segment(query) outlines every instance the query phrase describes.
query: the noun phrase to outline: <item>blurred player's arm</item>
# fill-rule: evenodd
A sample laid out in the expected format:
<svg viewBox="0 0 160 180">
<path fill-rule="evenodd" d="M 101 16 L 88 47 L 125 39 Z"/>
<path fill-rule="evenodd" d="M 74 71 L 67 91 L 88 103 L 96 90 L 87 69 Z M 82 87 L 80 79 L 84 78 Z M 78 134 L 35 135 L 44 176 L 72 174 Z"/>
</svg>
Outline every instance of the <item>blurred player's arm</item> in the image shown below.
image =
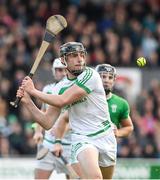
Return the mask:
<svg viewBox="0 0 160 180">
<path fill-rule="evenodd" d="M 133 125 L 132 121 L 131 120 L 130 116 L 126 119 L 121 120 L 121 124 L 120 122 L 121 127 L 119 129 L 115 128 L 114 131 L 116 137 L 125 137 L 129 136 L 132 132 L 134 128 Z"/>
<path fill-rule="evenodd" d="M 33 139 L 37 145 L 38 144 L 41 143 L 43 140 L 43 129 L 38 123 L 34 123 L 34 132 Z"/>
<path fill-rule="evenodd" d="M 68 111 L 65 111 L 64 113 L 60 115 L 60 116 L 56 122 L 52 130 L 52 134 L 54 135 L 55 139 L 55 143 L 54 147 L 53 152 L 56 156 L 60 156 L 62 153 L 63 149 L 61 140 L 65 134 L 69 129 L 69 120 Z"/>
<path fill-rule="evenodd" d="M 64 113 L 60 115 L 60 116 L 56 122 L 53 128 L 53 131 L 52 131 L 56 139 L 62 139 L 67 131 L 69 130 L 69 118 L 68 111 L 65 111 Z"/>
</svg>

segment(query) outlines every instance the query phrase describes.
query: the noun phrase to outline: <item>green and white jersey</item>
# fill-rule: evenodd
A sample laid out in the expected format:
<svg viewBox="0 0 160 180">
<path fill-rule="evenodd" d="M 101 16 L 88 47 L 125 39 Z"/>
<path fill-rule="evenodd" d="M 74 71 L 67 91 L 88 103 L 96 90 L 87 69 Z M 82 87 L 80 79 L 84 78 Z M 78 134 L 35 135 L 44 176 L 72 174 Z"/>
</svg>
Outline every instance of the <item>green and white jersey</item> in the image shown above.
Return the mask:
<svg viewBox="0 0 160 180">
<path fill-rule="evenodd" d="M 128 118 L 129 116 L 130 110 L 129 105 L 127 101 L 121 97 L 114 94 L 110 94 L 112 95 L 108 98 L 107 99 L 109 109 L 111 120 L 119 129 L 121 121 Z"/>
<path fill-rule="evenodd" d="M 51 133 L 51 129 L 49 130 L 45 130 L 44 137 L 44 145 L 51 147 L 51 149 L 53 149 L 52 146 L 54 143 L 55 139 L 53 135 Z M 43 92 L 49 94 L 55 94 L 54 91 L 55 91 L 55 87 L 57 83 L 52 83 L 54 84 L 50 84 L 46 85 L 43 89 Z M 70 145 L 71 137 L 70 133 L 71 132 L 67 133 L 62 141 L 62 144 L 65 145 Z M 47 109 L 49 105 L 44 103 L 42 105 L 42 109 Z"/>
<path fill-rule="evenodd" d="M 88 94 L 87 96 L 82 98 L 78 101 L 65 107 L 66 108 L 68 108 L 70 125 L 73 132 L 72 133 L 85 135 L 89 137 L 101 136 L 103 134 L 109 129 L 111 129 L 111 123 L 108 109 L 106 100 L 105 93 L 101 79 L 99 75 L 94 69 L 87 67 L 86 68 L 83 73 L 80 74 L 76 79 L 72 80 L 68 79 L 67 77 L 60 82 L 56 85 L 57 89 L 57 94 L 63 94 L 66 89 L 67 91 L 67 89 L 75 84 L 86 91 Z"/>
</svg>

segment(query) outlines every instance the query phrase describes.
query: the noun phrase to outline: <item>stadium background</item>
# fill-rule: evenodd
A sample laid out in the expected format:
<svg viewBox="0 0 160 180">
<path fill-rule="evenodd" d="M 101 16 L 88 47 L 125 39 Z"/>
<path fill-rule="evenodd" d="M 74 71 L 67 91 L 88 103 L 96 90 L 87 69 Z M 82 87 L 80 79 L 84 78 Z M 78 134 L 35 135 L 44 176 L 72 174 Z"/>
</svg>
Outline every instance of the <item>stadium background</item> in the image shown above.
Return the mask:
<svg viewBox="0 0 160 180">
<path fill-rule="evenodd" d="M 34 79 L 37 88 L 41 90 L 43 86 L 53 80 L 51 70 L 51 66 L 54 58 L 58 57 L 58 50 L 61 44 L 70 41 L 81 41 L 87 49 L 87 62 L 89 66 L 94 67 L 100 63 L 109 63 L 117 67 L 118 71 L 118 79 L 114 90 L 119 94 L 128 99 L 131 109 L 131 115 L 134 125 L 134 133 L 128 138 L 122 139 L 118 139 L 118 157 L 121 159 L 117 171 L 120 172 L 119 177 L 126 177 L 135 178 L 132 173 L 128 173 L 134 170 L 138 177 L 143 178 L 160 178 L 160 94 L 160 12 L 160 0 L 58 0 L 47 0 L 43 1 L 33 0 L 1 0 L 0 3 L 0 161 L 2 165 L 0 173 L 0 177 L 13 176 L 13 167 L 17 167 L 17 170 L 20 172 L 14 161 L 13 157 L 24 158 L 28 158 L 32 157 L 31 162 L 36 152 L 36 148 L 32 138 L 33 132 L 31 125 L 33 121 L 29 114 L 21 104 L 16 110 L 9 105 L 9 101 L 13 100 L 20 82 L 29 71 L 33 63 L 44 33 L 46 19 L 50 16 L 56 14 L 61 14 L 66 17 L 68 24 L 68 28 L 61 33 L 47 51 L 37 72 Z M 136 59 L 141 56 L 147 57 L 147 66 L 143 68 L 136 67 Z M 27 159 L 17 159 L 18 163 L 23 161 L 26 168 L 31 166 L 27 164 Z M 37 105 L 40 106 L 40 102 L 36 101 Z M 9 169 L 9 164 L 14 166 Z M 120 158 L 128 158 L 126 161 Z M 131 170 L 127 169 L 131 166 Z"/>
</svg>

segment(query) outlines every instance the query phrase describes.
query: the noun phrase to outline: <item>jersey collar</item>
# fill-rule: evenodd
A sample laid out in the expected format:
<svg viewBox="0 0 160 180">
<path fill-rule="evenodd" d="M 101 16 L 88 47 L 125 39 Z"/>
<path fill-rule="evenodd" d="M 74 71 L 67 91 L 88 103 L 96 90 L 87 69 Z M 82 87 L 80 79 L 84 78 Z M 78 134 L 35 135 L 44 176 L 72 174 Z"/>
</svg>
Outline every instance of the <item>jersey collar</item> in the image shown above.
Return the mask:
<svg viewBox="0 0 160 180">
<path fill-rule="evenodd" d="M 112 97 L 113 94 L 110 92 L 106 97 L 107 101 L 108 100 Z"/>
</svg>

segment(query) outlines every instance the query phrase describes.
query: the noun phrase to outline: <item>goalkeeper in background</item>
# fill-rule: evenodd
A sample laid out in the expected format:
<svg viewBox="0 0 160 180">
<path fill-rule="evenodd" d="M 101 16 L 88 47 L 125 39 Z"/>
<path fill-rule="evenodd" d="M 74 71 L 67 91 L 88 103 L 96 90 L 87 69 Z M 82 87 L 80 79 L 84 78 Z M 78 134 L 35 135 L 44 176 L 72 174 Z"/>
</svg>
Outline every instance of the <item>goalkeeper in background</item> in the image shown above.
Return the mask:
<svg viewBox="0 0 160 180">
<path fill-rule="evenodd" d="M 35 173 L 35 179 L 48 179 L 54 170 L 55 170 L 59 173 L 65 173 L 68 180 L 70 176 L 68 176 L 63 164 L 60 159 L 60 158 L 55 157 L 52 153 L 54 149 L 55 139 L 51 131 L 53 129 L 48 130 L 44 130 L 37 122 L 35 129 L 35 133 L 33 137 L 33 138 L 38 146 L 38 148 L 37 157 L 43 150 L 43 154 L 41 153 L 42 158 L 41 159 L 37 159 Z M 48 94 L 52 94 L 57 83 L 65 77 L 66 73 L 66 66 L 62 64 L 60 58 L 56 58 L 53 63 L 52 68 L 53 75 L 55 79 L 55 83 L 50 84 L 46 85 L 43 89 L 43 92 Z M 71 138 L 69 134 L 67 134 L 63 140 L 62 144 L 64 149 L 63 154 L 64 156 L 68 161 L 70 157 L 70 138 Z M 41 109 L 45 112 L 48 107 L 48 105 L 44 103 L 43 103 Z M 49 151 L 46 150 L 49 149 Z"/>
<path fill-rule="evenodd" d="M 102 80 L 106 95 L 106 97 L 108 104 L 111 120 L 114 124 L 114 132 L 116 137 L 125 137 L 129 135 L 133 130 L 133 125 L 129 113 L 130 115 L 130 110 L 128 102 L 123 98 L 113 93 L 112 92 L 113 87 L 116 79 L 116 71 L 115 67 L 114 67 L 109 64 L 99 64 L 101 65 L 97 65 L 95 70 L 99 73 Z"/>
</svg>

